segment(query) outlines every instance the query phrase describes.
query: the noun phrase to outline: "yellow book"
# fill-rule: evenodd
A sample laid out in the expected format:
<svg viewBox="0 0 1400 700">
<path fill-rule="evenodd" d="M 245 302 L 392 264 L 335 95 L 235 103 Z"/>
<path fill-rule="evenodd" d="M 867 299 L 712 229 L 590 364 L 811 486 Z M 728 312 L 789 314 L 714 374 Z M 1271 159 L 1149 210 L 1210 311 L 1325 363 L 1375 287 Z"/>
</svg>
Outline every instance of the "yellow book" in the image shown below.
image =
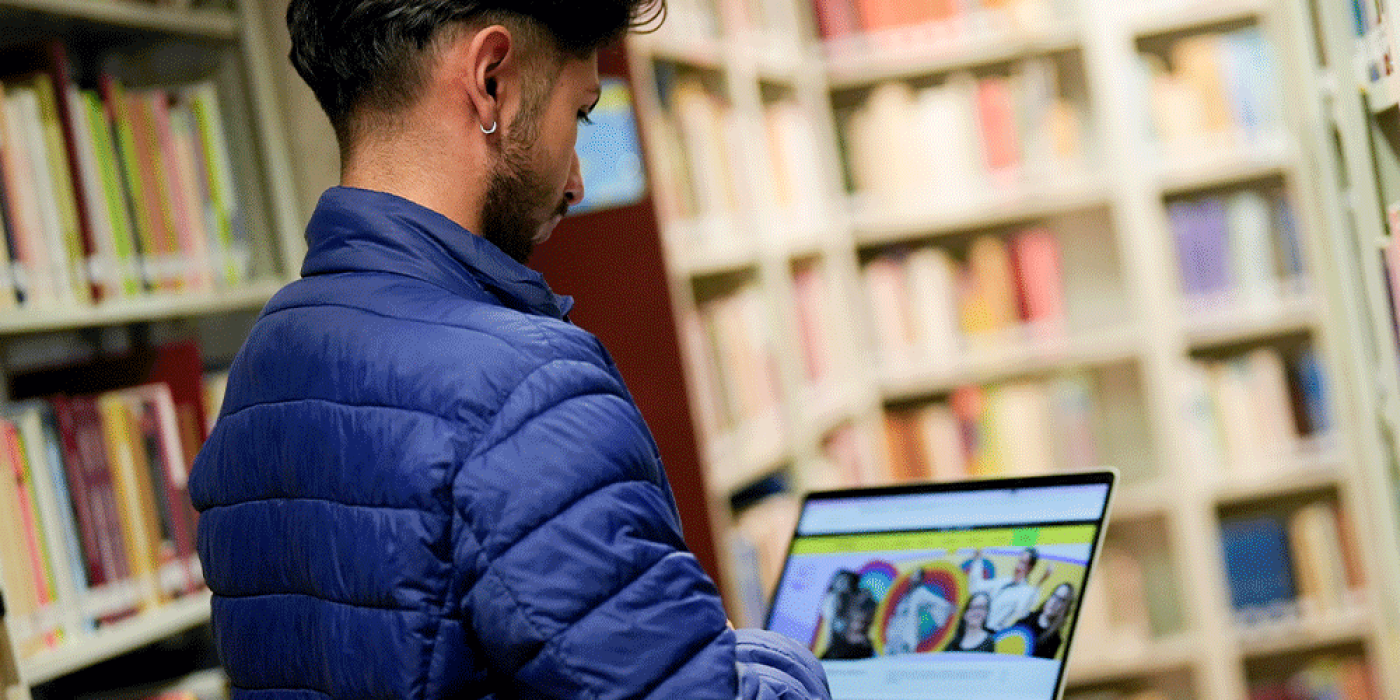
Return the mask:
<svg viewBox="0 0 1400 700">
<path fill-rule="evenodd" d="M 152 537 L 152 532 L 158 532 L 158 526 L 153 519 L 155 515 L 150 506 L 149 478 L 142 480 L 138 452 L 139 446 L 126 399 L 118 392 L 110 392 L 99 396 L 98 401 L 108 458 L 118 503 L 118 511 L 122 526 L 122 538 L 133 577 L 136 582 L 143 608 L 159 604 L 160 595 L 157 583 L 156 552 L 157 537 Z"/>
</svg>

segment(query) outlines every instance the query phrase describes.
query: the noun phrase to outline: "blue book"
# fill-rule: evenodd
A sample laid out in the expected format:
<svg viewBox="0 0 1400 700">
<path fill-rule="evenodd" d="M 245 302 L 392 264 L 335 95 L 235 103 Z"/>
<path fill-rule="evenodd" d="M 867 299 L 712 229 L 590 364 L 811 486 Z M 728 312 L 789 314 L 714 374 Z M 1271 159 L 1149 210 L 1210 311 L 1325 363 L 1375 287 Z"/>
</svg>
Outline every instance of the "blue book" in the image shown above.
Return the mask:
<svg viewBox="0 0 1400 700">
<path fill-rule="evenodd" d="M 1194 235 L 1198 250 L 1196 256 L 1201 285 L 1206 293 L 1223 293 L 1234 289 L 1236 282 L 1233 275 L 1228 216 L 1228 212 L 1224 201 L 1218 197 L 1208 197 L 1198 202 L 1195 220 L 1198 230 Z"/>
<path fill-rule="evenodd" d="M 1221 545 L 1230 590 L 1232 607 L 1241 619 L 1250 620 L 1259 616 L 1272 617 L 1278 610 L 1290 608 L 1296 597 L 1296 590 L 1288 542 L 1287 526 L 1281 518 L 1269 516 L 1251 517 L 1225 520 L 1221 522 Z"/>
<path fill-rule="evenodd" d="M 1328 383 L 1325 370 L 1313 349 L 1309 348 L 1302 352 L 1297 361 L 1295 370 L 1297 382 L 1301 392 L 1304 413 L 1307 421 L 1309 433 L 1313 435 L 1323 435 L 1329 433 L 1333 426 L 1328 394 Z"/>
<path fill-rule="evenodd" d="M 1306 263 L 1295 215 L 1290 201 L 1286 193 L 1279 191 L 1273 203 L 1273 226 L 1275 234 L 1275 248 L 1279 255 L 1279 269 L 1285 279 L 1302 279 L 1306 274 Z"/>
<path fill-rule="evenodd" d="M 1167 206 L 1169 222 L 1176 245 L 1183 294 L 1188 297 L 1199 296 L 1205 293 L 1206 287 L 1203 280 L 1202 265 L 1200 261 L 1201 247 L 1198 242 L 1200 227 L 1196 222 L 1197 212 L 1194 202 L 1184 201 L 1170 202 Z"/>
</svg>

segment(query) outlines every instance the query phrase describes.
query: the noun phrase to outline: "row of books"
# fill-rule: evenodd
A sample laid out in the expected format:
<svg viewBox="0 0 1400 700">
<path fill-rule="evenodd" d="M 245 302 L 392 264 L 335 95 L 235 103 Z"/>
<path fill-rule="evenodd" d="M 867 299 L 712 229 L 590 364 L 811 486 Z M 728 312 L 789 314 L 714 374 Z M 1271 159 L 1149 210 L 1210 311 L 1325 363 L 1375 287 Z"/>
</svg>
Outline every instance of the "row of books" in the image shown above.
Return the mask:
<svg viewBox="0 0 1400 700">
<path fill-rule="evenodd" d="M 1088 373 L 1080 373 L 1048 381 L 1021 381 L 986 387 L 966 386 L 956 389 L 946 402 L 933 402 L 908 408 L 888 408 L 885 417 L 885 440 L 889 481 L 954 480 L 963 478 L 1044 474 L 1063 469 L 1085 469 L 1108 463 L 1104 456 L 1118 451 L 1107 443 L 1115 437 L 1102 419 L 1106 414 L 1104 392 L 1118 392 L 1120 387 L 1104 386 Z M 1122 404 L 1115 398 L 1112 405 Z"/>
<path fill-rule="evenodd" d="M 1302 243 L 1291 199 L 1283 189 L 1265 190 L 1250 188 L 1222 196 L 1189 197 L 1172 200 L 1167 205 L 1168 218 L 1176 248 L 1182 289 L 1188 303 L 1199 307 L 1234 308 L 1265 306 L 1283 296 L 1306 292 L 1307 271 Z"/>
<path fill-rule="evenodd" d="M 1089 170 L 1088 119 L 1085 102 L 1068 97 L 1060 87 L 1059 65 L 1048 57 L 1021 61 L 1009 74 L 976 76 L 954 73 L 942 83 L 917 90 L 904 81 L 886 81 L 874 87 L 865 101 L 844 120 L 844 137 L 857 205 L 917 214 L 948 208 L 957 211 L 967 208 L 967 202 L 986 199 L 988 192 L 1009 192 L 1048 181 L 1062 182 Z"/>
<path fill-rule="evenodd" d="M 683 330 L 690 357 L 695 359 L 694 378 L 697 384 L 693 392 L 703 424 L 716 432 L 738 427 L 744 421 L 779 408 L 782 394 L 769 313 L 761 288 L 755 283 L 748 283 L 732 291 L 701 302 L 696 313 L 683 320 Z"/>
<path fill-rule="evenodd" d="M 863 266 L 863 276 L 878 355 L 889 367 L 950 368 L 972 350 L 1044 340 L 1060 340 L 1066 336 L 1067 315 L 1060 242 L 1055 231 L 1042 226 L 1022 230 L 1006 238 L 990 234 L 976 237 L 967 248 L 963 260 L 946 248 L 929 245 L 885 250 Z"/>
<path fill-rule="evenodd" d="M 12 375 L 11 394 L 18 400 L 0 407 L 0 513 L 12 514 L 11 526 L 0 531 L 0 588 L 4 588 L 8 626 L 22 658 L 203 588 L 194 546 L 196 516 L 185 492 L 189 467 L 207 432 L 206 406 L 220 382 L 215 374 L 205 381 L 197 344 L 182 342 L 67 365 L 32 370 Z"/>
<path fill-rule="evenodd" d="M 1191 363 L 1185 369 L 1179 385 L 1183 397 L 1185 436 L 1182 444 L 1189 450 L 1187 458 L 1204 478 L 1219 478 L 1229 475 L 1247 478 L 1269 477 L 1283 465 L 1296 464 L 1305 447 L 1324 448 L 1334 426 L 1326 372 L 1312 347 L 1304 347 L 1286 355 L 1279 348 L 1265 346 L 1231 358 Z"/>
<path fill-rule="evenodd" d="M 1347 610 L 1354 606 L 1364 587 L 1366 579 L 1353 532 L 1343 511 L 1331 500 L 1317 500 L 1289 512 L 1254 514 L 1228 517 L 1221 520 L 1221 546 L 1236 623 L 1246 629 L 1260 628 L 1273 622 L 1315 617 Z"/>
<path fill-rule="evenodd" d="M 668 64 L 657 64 L 657 82 L 664 111 L 648 117 L 650 130 L 661 147 L 654 150 L 654 160 L 658 165 L 659 201 L 664 219 L 678 220 L 733 216 L 740 210 L 740 175 L 736 165 L 742 162 L 741 129 L 739 117 L 726 98 L 708 87 L 697 76 L 680 74 Z"/>
<path fill-rule="evenodd" d="M 772 224 L 784 231 L 789 238 L 796 239 L 818 229 L 823 216 L 822 193 L 829 190 L 821 174 L 826 171 L 819 150 L 818 131 L 808 110 L 794 99 L 781 99 L 764 107 L 764 122 L 772 182 L 771 199 L 767 204 L 780 215 Z"/>
<path fill-rule="evenodd" d="M 1203 33 L 1177 39 L 1162 54 L 1146 52 L 1139 54 L 1146 93 L 1150 107 L 1152 133 L 1165 155 L 1185 151 L 1192 155 L 1223 147 L 1276 147 L 1284 125 L 1277 62 L 1271 44 L 1259 28 L 1251 27 L 1225 33 Z"/>
<path fill-rule="evenodd" d="M 812 0 L 820 34 L 825 41 L 832 42 L 854 36 L 874 41 L 883 48 L 896 49 L 948 45 L 955 47 L 968 37 L 996 32 L 1040 30 L 1057 20 L 1063 21 L 1069 14 L 1070 3 L 1053 0 Z"/>
<path fill-rule="evenodd" d="M 101 75 L 95 88 L 80 86 L 70 78 L 66 50 L 61 43 L 52 42 L 16 57 L 7 65 L 25 71 L 4 78 L 0 147 L 0 223 L 6 244 L 0 248 L 0 307 L 86 304 L 159 292 L 205 291 L 236 285 L 248 277 L 249 253 L 233 179 L 218 92 L 212 82 L 131 90 L 110 73 Z"/>
<path fill-rule="evenodd" d="M 658 83 L 666 113 L 649 117 L 653 143 L 661 144 L 653 153 L 659 187 L 658 198 L 665 220 L 718 222 L 718 227 L 697 226 L 694 244 L 715 245 L 739 234 L 735 226 L 738 218 L 764 210 L 772 213 L 768 225 L 790 237 L 807 234 L 822 223 L 820 193 L 825 191 L 817 128 L 808 111 L 791 98 L 776 100 L 764 106 L 760 124 L 747 124 L 726 98 L 695 75 L 676 75 L 674 67 L 658 63 Z M 766 162 L 748 155 L 748 139 L 761 139 Z M 743 184 L 756 176 L 768 182 L 756 192 Z"/>
<path fill-rule="evenodd" d="M 203 585 L 194 549 L 195 514 L 185 492 L 190 453 L 182 436 L 174 402 L 167 384 L 150 384 L 91 396 L 64 397 L 10 406 L 0 425 L 6 448 L 1 461 L 10 478 L 0 480 L 6 512 L 16 513 L 18 527 L 0 535 L 6 597 L 21 656 L 53 646 L 92 629 L 98 622 L 115 620 L 198 590 Z"/>
<path fill-rule="evenodd" d="M 1329 655 L 1311 659 L 1299 670 L 1286 677 L 1250 681 L 1248 700 L 1379 700 L 1380 696 L 1374 672 L 1365 658 L 1354 656 L 1335 656 Z"/>
<path fill-rule="evenodd" d="M 1385 82 L 1393 84 L 1397 81 L 1395 60 L 1396 38 L 1393 19 L 1387 22 L 1380 0 L 1352 0 L 1352 10 L 1360 56 L 1358 62 L 1362 70 L 1362 84 Z"/>
</svg>

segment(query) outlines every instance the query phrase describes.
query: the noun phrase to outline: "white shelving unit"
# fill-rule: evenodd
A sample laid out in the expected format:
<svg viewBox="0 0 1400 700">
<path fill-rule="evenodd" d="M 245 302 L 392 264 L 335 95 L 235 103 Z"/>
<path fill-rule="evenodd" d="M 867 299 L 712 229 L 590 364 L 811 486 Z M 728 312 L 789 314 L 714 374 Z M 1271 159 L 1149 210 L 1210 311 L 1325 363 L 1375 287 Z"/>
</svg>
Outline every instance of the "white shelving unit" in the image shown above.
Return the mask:
<svg viewBox="0 0 1400 700">
<path fill-rule="evenodd" d="M 238 286 L 200 294 L 156 294 L 79 306 L 18 307 L 0 312 L 0 346 L 26 336 L 158 322 L 180 323 L 187 319 L 257 311 L 279 287 L 295 275 L 304 247 L 287 152 L 287 137 L 277 105 L 267 40 L 260 20 L 261 4 L 236 0 L 222 4 L 197 2 L 189 8 L 124 0 L 0 0 L 1 49 L 51 37 L 83 47 L 69 56 L 76 73 L 87 75 L 109 55 L 153 55 L 182 48 L 213 59 L 190 63 L 159 61 L 139 79 L 155 84 L 212 79 L 218 87 L 237 175 L 235 189 L 253 249 L 251 278 Z M 208 622 L 210 596 L 203 592 L 69 639 L 25 658 L 17 658 L 9 631 L 0 619 L 0 696 L 9 700 L 29 700 L 30 689 Z M 220 688 L 223 682 L 218 677 L 193 680 L 201 688 Z"/>
<path fill-rule="evenodd" d="M 1137 383 L 1152 471 L 1125 485 L 1115 522 L 1155 532 L 1168 561 L 1182 624 L 1116 656 L 1088 657 L 1083 639 L 1070 667 L 1072 689 L 1133 691 L 1156 687 L 1172 698 L 1227 699 L 1246 697 L 1256 669 L 1333 653 L 1364 656 L 1380 680 L 1379 697 L 1400 697 L 1395 645 L 1398 556 L 1393 435 L 1400 436 L 1400 362 L 1386 335 L 1385 391 L 1356 407 L 1350 396 L 1376 384 L 1374 365 L 1351 358 L 1357 333 L 1391 331 L 1387 322 L 1352 328 L 1356 298 L 1371 298 L 1370 313 L 1381 313 L 1379 266 L 1365 260 L 1369 290 L 1337 291 L 1363 277 L 1353 261 L 1334 275 L 1342 214 L 1315 154 L 1329 142 L 1309 119 L 1323 101 L 1304 60 L 1312 26 L 1306 0 L 1157 1 L 1144 6 L 1100 0 L 1065 2 L 1074 12 L 1042 29 L 952 41 L 927 28 L 845 37 L 823 46 L 816 38 L 810 0 L 792 0 L 804 41 L 775 63 L 791 70 L 761 72 L 740 51 L 735 8 L 790 4 L 719 2 L 713 18 L 697 22 L 689 11 L 711 5 L 698 0 L 678 5 L 661 32 L 629 41 L 633 75 L 659 207 L 677 317 L 694 318 L 720 279 L 744 278 L 757 287 L 771 322 L 782 399 L 778 411 L 719 430 L 693 396 L 699 436 L 724 460 L 708 462 L 712 520 L 723 543 L 735 520 L 730 499 L 767 474 L 784 474 L 794 490 L 831 485 L 824 443 L 840 427 L 852 428 L 857 458 L 879 465 L 885 410 L 945 396 L 956 387 L 1108 367 L 1127 368 Z M 875 251 L 897 246 L 959 246 L 971 236 L 1082 212 L 1098 213 L 1109 221 L 1127 317 L 1102 329 L 1078 329 L 1056 344 L 1002 344 L 994 350 L 886 367 L 874 343 L 861 266 Z M 1062 173 L 976 198 L 941 203 L 935 191 L 915 206 L 878 206 L 846 191 L 839 113 L 882 81 L 929 85 L 952 73 L 989 71 L 1044 55 L 1077 68 L 1087 91 L 1093 145 L 1088 173 Z M 1301 339 L 1317 350 L 1330 376 L 1334 431 L 1279 458 L 1278 469 L 1253 475 L 1203 474 L 1181 441 L 1189 432 L 1180 394 L 1184 366 L 1193 360 L 1226 357 L 1255 347 L 1286 347 Z M 1365 603 L 1275 627 L 1239 630 L 1234 626 L 1219 530 L 1223 517 L 1254 508 L 1291 508 L 1310 496 L 1332 501 L 1351 514 L 1367 565 Z M 1257 27 L 1275 50 L 1284 129 L 1254 146 L 1177 149 L 1165 160 L 1146 136 L 1152 116 L 1138 93 L 1138 55 L 1174 38 Z M 1261 186 L 1287 191 L 1302 230 L 1309 283 L 1260 302 L 1193 307 L 1182 294 L 1167 202 L 1200 195 Z M 676 150 L 656 124 L 676 117 L 665 90 L 671 75 L 694 75 L 730 106 L 740 204 L 720 217 L 704 211 L 688 220 L 666 173 L 674 172 Z M 820 166 L 809 243 L 798 245 L 771 226 L 763 108 L 776 94 L 795 100 L 816 127 Z M 811 387 L 804 373 L 792 266 L 799 260 L 825 270 L 838 359 L 824 386 Z M 730 566 L 720 582 L 730 600 L 753 604 L 751 577 Z M 1356 122 L 1395 115 L 1392 96 L 1354 105 Z M 690 242 L 698 220 L 725 230 L 709 239 L 738 243 L 699 247 Z M 706 358 L 687 345 L 691 388 L 706 386 Z M 1394 174 L 1392 201 L 1400 201 L 1400 154 L 1391 153 Z M 909 51 L 893 51 L 901 33 L 923 39 Z M 1378 227 L 1360 250 L 1377 252 L 1383 242 Z M 1339 86 L 1345 66 L 1328 76 L 1333 93 L 1350 94 Z M 736 437 L 765 449 L 732 450 Z M 1357 179 L 1369 166 L 1346 160 Z M 1340 23 L 1348 8 L 1326 3 Z M 1344 146 L 1364 147 L 1365 129 Z"/>
</svg>

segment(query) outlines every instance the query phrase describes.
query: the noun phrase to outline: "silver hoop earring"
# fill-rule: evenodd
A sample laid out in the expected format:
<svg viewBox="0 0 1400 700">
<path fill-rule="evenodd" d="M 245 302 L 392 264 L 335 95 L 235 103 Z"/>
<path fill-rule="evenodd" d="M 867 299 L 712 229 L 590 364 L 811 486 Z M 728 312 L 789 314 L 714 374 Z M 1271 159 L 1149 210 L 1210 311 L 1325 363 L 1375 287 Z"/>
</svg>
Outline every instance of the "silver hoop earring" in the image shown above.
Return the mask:
<svg viewBox="0 0 1400 700">
<path fill-rule="evenodd" d="M 497 130 L 498 126 L 498 122 L 493 121 L 493 124 L 488 131 L 488 129 L 484 127 L 480 127 L 483 134 L 488 134 L 486 135 L 494 134 Z"/>
</svg>

